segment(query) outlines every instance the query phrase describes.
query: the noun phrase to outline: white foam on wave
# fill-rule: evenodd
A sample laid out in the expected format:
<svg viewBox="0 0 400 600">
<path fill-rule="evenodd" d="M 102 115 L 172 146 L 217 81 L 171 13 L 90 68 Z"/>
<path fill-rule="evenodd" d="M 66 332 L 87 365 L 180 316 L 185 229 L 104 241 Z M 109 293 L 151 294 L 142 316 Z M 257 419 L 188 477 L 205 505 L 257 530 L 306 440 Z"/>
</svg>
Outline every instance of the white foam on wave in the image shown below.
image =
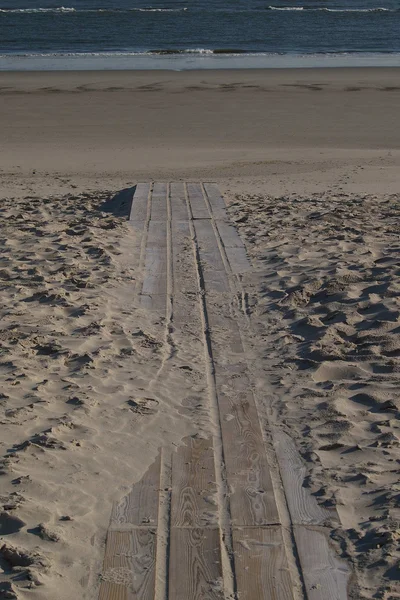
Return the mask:
<svg viewBox="0 0 400 600">
<path fill-rule="evenodd" d="M 70 7 L 62 7 L 48 8 L 37 8 L 15 9 L 0 9 L 0 12 L 5 13 L 72 13 L 76 12 L 83 13 L 93 13 L 102 12 L 106 13 L 123 12 L 182 12 L 187 10 L 187 7 L 175 9 L 170 9 L 154 8 L 150 7 L 146 8 L 114 9 L 105 8 L 93 9 L 78 9 Z"/>
<path fill-rule="evenodd" d="M 60 12 L 76 12 L 76 9 L 71 7 L 65 7 L 61 6 L 56 8 L 38 8 L 16 9 L 0 9 L 0 12 L 5 13 L 37 13 Z"/>
<path fill-rule="evenodd" d="M 365 9 L 360 8 L 356 9 L 348 8 L 350 9 L 338 9 L 323 7 L 314 8 L 312 7 L 282 7 L 268 6 L 268 10 L 283 11 L 296 11 L 319 12 L 323 12 L 346 13 L 363 13 L 386 12 L 397 12 L 397 9 L 392 9 L 380 7 L 377 7 Z"/>
</svg>

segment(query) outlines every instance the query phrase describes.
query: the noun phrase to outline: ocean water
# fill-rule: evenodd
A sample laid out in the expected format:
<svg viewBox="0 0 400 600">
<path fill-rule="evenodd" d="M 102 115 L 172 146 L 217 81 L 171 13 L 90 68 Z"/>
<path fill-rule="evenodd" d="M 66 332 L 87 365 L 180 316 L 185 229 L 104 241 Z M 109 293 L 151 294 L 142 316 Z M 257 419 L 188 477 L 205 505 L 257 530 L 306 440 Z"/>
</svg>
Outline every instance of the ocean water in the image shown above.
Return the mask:
<svg viewBox="0 0 400 600">
<path fill-rule="evenodd" d="M 307 63 L 347 64 L 351 61 L 362 64 L 400 64 L 400 0 L 64 0 L 65 6 L 54 0 L 0 0 L 0 68 L 24 68 L 33 61 L 45 68 L 68 68 L 68 65 L 90 63 L 104 65 L 118 64 L 128 66 L 161 64 L 178 65 L 236 65 L 251 60 L 256 67 L 269 62 L 278 66 L 293 62 L 295 57 Z"/>
</svg>

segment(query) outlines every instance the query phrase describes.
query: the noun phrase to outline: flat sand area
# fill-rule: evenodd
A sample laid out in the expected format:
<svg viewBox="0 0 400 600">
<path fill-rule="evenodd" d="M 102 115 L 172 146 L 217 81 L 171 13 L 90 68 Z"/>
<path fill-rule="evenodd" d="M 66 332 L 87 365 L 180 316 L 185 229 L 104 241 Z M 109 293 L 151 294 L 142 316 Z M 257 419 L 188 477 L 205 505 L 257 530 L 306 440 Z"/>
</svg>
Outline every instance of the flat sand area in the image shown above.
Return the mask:
<svg viewBox="0 0 400 600">
<path fill-rule="evenodd" d="M 43 176 L 49 189 L 57 182 L 53 176 L 87 179 L 94 186 L 126 185 L 133 180 L 194 178 L 201 179 L 265 179 L 280 192 L 289 190 L 293 176 L 299 193 L 298 182 L 323 187 L 340 179 L 345 189 L 351 189 L 353 181 L 379 186 L 389 186 L 398 170 L 400 135 L 398 120 L 400 92 L 400 69 L 320 69 L 176 72 L 66 72 L 0 73 L 0 161 L 5 188 L 13 185 L 13 176 L 18 174 L 18 185 L 29 189 Z M 365 173 L 358 171 L 364 164 L 369 166 Z"/>
<path fill-rule="evenodd" d="M 278 561 L 283 590 L 276 600 L 363 600 L 400 598 L 399 402 L 400 372 L 400 123 L 400 68 L 166 72 L 2 72 L 0 80 L 0 597 L 42 600 L 98 599 L 106 600 L 111 586 L 136 586 L 124 561 L 135 560 L 139 578 L 155 567 L 157 598 L 186 598 L 182 577 L 169 577 L 163 567 L 162 543 L 156 556 L 120 549 L 118 562 L 102 568 L 107 528 L 123 527 L 126 510 L 135 511 L 134 493 L 159 470 L 160 511 L 158 533 L 168 521 L 168 482 L 165 449 L 180 468 L 192 463 L 184 453 L 202 448 L 216 463 L 217 485 L 200 475 L 189 481 L 199 488 L 201 527 L 213 529 L 216 518 L 229 538 L 229 514 L 233 515 L 232 543 L 222 564 L 223 584 L 217 559 L 206 583 L 210 600 L 256 585 L 265 593 L 264 577 L 229 575 L 230 564 L 245 574 L 252 551 L 258 557 L 251 567 L 268 574 L 259 555 L 260 543 Z M 254 468 L 239 468 L 244 454 L 226 454 L 226 472 L 239 483 L 225 486 L 225 468 L 217 466 L 218 435 L 227 435 L 234 453 L 246 428 L 233 435 L 242 393 L 251 394 L 250 434 L 266 451 L 256 453 L 266 478 L 248 498 L 266 495 L 268 532 L 241 531 L 248 525 L 241 478 Z M 168 201 L 145 234 L 138 234 L 127 220 L 136 183 L 173 181 L 179 211 L 180 186 L 193 196 L 191 203 L 200 216 L 174 226 Z M 183 183 L 216 181 L 228 209 L 217 225 L 211 212 L 201 216 L 199 190 Z M 318 543 L 309 555 L 299 525 L 313 528 Z M 226 401 L 219 431 L 215 416 L 218 396 Z M 342 578 L 340 592 L 323 587 L 330 576 Z M 152 193 L 159 208 L 167 190 L 160 182 Z M 315 561 L 327 559 L 330 565 L 320 577 Z M 231 270 L 236 260 L 243 261 L 243 241 L 246 251 L 245 269 Z M 179 536 L 185 516 L 172 512 Z M 140 513 L 147 537 L 153 517 Z M 207 362 L 207 334 L 214 353 Z M 212 360 L 219 375 L 213 385 Z M 234 223 L 242 242 L 228 225 Z M 299 504 L 299 522 L 293 519 Z"/>
</svg>

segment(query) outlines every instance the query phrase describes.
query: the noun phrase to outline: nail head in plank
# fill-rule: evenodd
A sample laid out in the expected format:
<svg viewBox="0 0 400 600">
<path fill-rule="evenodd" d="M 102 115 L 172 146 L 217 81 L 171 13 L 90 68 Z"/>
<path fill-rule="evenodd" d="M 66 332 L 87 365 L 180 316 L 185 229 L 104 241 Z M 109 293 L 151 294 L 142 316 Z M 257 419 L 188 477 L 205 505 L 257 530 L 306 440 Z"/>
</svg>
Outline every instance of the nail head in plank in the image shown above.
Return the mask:
<svg viewBox="0 0 400 600">
<path fill-rule="evenodd" d="M 233 536 L 234 558 L 238 597 L 242 600 L 293 600 L 292 585 L 282 534 L 280 527 L 269 527 L 267 528 L 249 528 L 233 529 Z"/>
<path fill-rule="evenodd" d="M 138 529 L 127 532 L 112 531 L 108 532 L 102 576 L 103 582 L 100 591 L 100 600 L 112 600 L 116 599 L 131 600 L 153 600 L 155 585 L 155 566 L 156 530 L 148 529 Z M 126 595 L 120 592 L 125 589 Z M 103 583 L 108 584 L 103 589 Z"/>
<path fill-rule="evenodd" d="M 317 530 L 311 527 L 299 526 L 294 527 L 294 533 L 307 593 L 308 600 L 347 600 L 348 596 L 347 591 L 347 586 L 350 574 L 347 564 L 337 558 L 334 550 L 329 545 L 327 533 L 321 529 Z"/>
<path fill-rule="evenodd" d="M 234 526 L 259 526 L 278 522 L 279 518 L 268 464 L 257 411 L 252 392 L 234 395 L 218 393 L 218 399 L 225 460 L 227 481 L 231 491 L 230 497 L 232 520 Z"/>
<path fill-rule="evenodd" d="M 171 215 L 172 221 L 188 221 L 189 217 L 187 208 L 186 197 L 185 191 L 183 183 L 171 183 L 170 188 Z"/>
<path fill-rule="evenodd" d="M 219 219 L 223 219 L 227 218 L 226 207 L 224 200 L 222 197 L 217 185 L 212 183 L 204 183 L 204 187 L 211 206 L 214 218 Z"/>
<path fill-rule="evenodd" d="M 217 505 L 213 447 L 211 440 L 193 437 L 187 439 L 185 445 L 179 448 L 177 452 L 172 455 L 172 486 L 171 509 L 171 525 L 178 527 L 208 527 L 217 525 Z"/>
<path fill-rule="evenodd" d="M 147 217 L 147 212 L 148 200 L 150 189 L 150 184 L 138 183 L 136 187 L 132 202 L 129 220 L 138 225 L 142 222 L 146 221 Z"/>
<path fill-rule="evenodd" d="M 160 485 L 160 454 L 156 459 L 143 476 L 141 480 L 134 484 L 130 492 L 118 502 L 114 503 L 111 519 L 111 525 L 116 526 L 124 524 L 130 524 L 140 526 L 157 524 L 158 514 L 158 493 Z"/>
<path fill-rule="evenodd" d="M 155 183 L 153 187 L 152 197 L 151 204 L 151 219 L 155 221 L 159 220 L 164 222 L 167 218 L 167 183 Z"/>
<path fill-rule="evenodd" d="M 210 219 L 210 214 L 204 198 L 202 187 L 200 183 L 187 183 L 187 189 L 188 195 L 193 217 L 195 219 Z"/>
<path fill-rule="evenodd" d="M 338 519 L 336 511 L 326 509 L 320 506 L 315 499 L 303 485 L 307 470 L 301 459 L 294 442 L 285 432 L 279 431 L 274 433 L 274 445 L 279 464 L 292 521 L 295 524 L 301 525 L 302 524 L 306 525 L 310 524 L 321 525 L 328 520 L 334 519 Z"/>
<path fill-rule="evenodd" d="M 169 585 L 169 597 L 174 600 L 223 600 L 222 572 L 219 533 L 219 529 L 172 528 L 171 533 L 170 560 Z"/>
</svg>

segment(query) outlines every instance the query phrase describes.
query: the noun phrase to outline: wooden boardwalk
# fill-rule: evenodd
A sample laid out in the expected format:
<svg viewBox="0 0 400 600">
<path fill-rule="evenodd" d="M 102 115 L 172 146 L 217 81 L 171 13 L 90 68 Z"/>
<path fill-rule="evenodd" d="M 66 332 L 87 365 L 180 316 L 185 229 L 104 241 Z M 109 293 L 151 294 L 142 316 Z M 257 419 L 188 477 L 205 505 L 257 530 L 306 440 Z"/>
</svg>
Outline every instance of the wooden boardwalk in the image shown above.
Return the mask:
<svg viewBox="0 0 400 600">
<path fill-rule="evenodd" d="M 274 441 L 284 492 L 276 493 L 270 468 L 241 336 L 239 320 L 231 312 L 232 298 L 236 297 L 246 319 L 246 309 L 240 275 L 251 268 L 243 243 L 228 218 L 224 202 L 216 186 L 210 183 L 137 184 L 130 217 L 140 277 L 135 296 L 136 306 L 165 316 L 169 337 L 184 340 L 186 328 L 194 323 L 203 348 L 209 411 L 209 438 L 195 437 L 187 439 L 176 452 L 163 447 L 157 460 L 126 497 L 114 506 L 107 539 L 99 600 L 310 600 L 346 600 L 348 573 L 345 566 L 337 560 L 329 544 L 327 522 L 332 520 L 333 511 L 322 509 L 303 487 L 303 468 L 293 443 L 284 433 L 276 434 Z"/>
</svg>

